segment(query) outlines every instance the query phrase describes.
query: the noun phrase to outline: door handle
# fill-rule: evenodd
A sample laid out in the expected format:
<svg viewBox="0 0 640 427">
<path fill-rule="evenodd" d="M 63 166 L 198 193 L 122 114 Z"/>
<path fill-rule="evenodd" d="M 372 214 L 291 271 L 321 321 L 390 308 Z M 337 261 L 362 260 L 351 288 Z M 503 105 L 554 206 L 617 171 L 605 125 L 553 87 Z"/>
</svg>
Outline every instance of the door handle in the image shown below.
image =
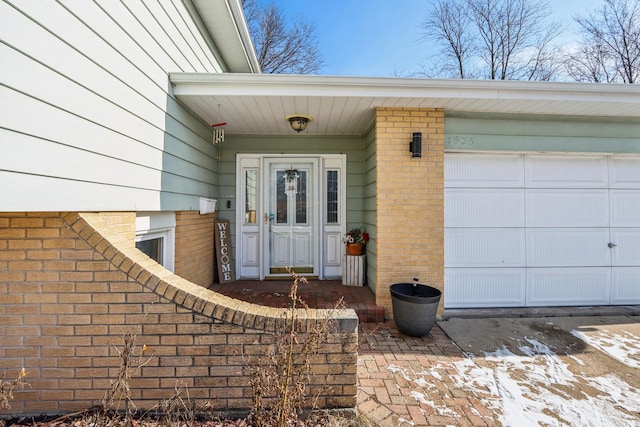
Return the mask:
<svg viewBox="0 0 640 427">
<path fill-rule="evenodd" d="M 268 224 L 269 218 L 268 212 L 267 214 L 265 211 L 264 218 L 264 224 Z"/>
<path fill-rule="evenodd" d="M 610 242 L 609 244 L 608 242 L 608 247 L 611 248 L 613 248 L 617 246 L 616 244 Z"/>
</svg>

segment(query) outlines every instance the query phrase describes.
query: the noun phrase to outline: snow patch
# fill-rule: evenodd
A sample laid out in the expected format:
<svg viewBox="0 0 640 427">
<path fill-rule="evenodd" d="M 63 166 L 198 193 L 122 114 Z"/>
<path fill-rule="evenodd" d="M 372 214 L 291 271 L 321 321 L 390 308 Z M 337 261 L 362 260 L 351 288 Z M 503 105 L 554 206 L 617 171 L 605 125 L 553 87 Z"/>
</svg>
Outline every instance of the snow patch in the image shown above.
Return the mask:
<svg viewBox="0 0 640 427">
<path fill-rule="evenodd" d="M 640 368 L 640 338 L 631 333 L 623 330 L 621 335 L 605 330 L 600 331 L 596 334 L 585 334 L 577 330 L 572 330 L 571 334 L 588 344 L 611 356 L 615 359 L 628 366 L 634 368 Z"/>
<path fill-rule="evenodd" d="M 447 380 L 453 383 L 455 387 L 481 400 L 483 405 L 498 415 L 501 425 L 525 427 L 532 426 L 628 427 L 640 425 L 640 391 L 613 375 L 593 377 L 572 372 L 566 362 L 545 344 L 531 338 L 527 338 L 517 346 L 518 355 L 505 347 L 486 353 L 483 357 L 469 356 L 455 362 L 440 362 L 419 372 L 392 365 L 387 369 L 399 374 L 418 388 L 409 394 L 415 400 L 434 409 L 440 415 L 454 417 L 460 416 L 445 404 L 436 404 L 430 396 L 447 397 L 434 383 Z M 574 356 L 568 356 L 580 366 L 585 364 Z"/>
<path fill-rule="evenodd" d="M 529 345 L 522 345 L 517 348 L 525 356 L 519 356 L 504 348 L 486 354 L 485 358 L 493 367 L 499 399 L 485 399 L 485 403 L 501 412 L 500 420 L 504 425 L 531 426 L 547 425 L 552 426 L 635 426 L 640 420 L 629 413 L 640 412 L 640 392 L 613 375 L 592 378 L 572 373 L 566 363 L 546 345 L 533 339 L 524 338 Z M 476 373 L 472 371 L 464 372 L 459 382 L 474 382 Z"/>
</svg>

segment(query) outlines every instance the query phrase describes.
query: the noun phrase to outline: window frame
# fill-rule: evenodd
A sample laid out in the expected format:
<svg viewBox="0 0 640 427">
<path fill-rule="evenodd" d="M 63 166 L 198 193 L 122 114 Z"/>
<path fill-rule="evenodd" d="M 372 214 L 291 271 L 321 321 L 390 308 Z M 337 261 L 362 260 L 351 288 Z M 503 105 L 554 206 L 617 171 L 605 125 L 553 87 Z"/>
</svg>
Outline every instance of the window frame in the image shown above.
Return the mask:
<svg viewBox="0 0 640 427">
<path fill-rule="evenodd" d="M 136 235 L 134 241 L 135 243 L 148 240 L 161 239 L 161 259 L 159 264 L 173 272 L 175 267 L 175 212 L 141 212 L 136 214 Z"/>
</svg>

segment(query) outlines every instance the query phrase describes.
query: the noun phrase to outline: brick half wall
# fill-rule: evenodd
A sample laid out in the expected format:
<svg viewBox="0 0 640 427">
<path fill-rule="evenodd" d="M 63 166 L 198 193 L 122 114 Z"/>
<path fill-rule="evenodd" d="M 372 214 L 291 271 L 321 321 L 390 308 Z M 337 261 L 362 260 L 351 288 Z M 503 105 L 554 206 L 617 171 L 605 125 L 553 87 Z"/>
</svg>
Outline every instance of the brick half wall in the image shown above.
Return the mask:
<svg viewBox="0 0 640 427">
<path fill-rule="evenodd" d="M 252 390 L 244 367 L 248 361 L 273 351 L 275 335 L 285 324 L 285 310 L 254 305 L 229 298 L 206 289 L 168 271 L 138 251 L 126 236 L 132 235 L 129 221 L 135 221 L 135 215 L 94 213 L 0 213 L 0 372 L 9 380 L 24 367 L 30 388 L 16 392 L 11 409 L 0 411 L 0 415 L 19 415 L 56 414 L 85 409 L 100 403 L 119 371 L 118 348 L 122 347 L 122 333 L 135 333 L 138 352 L 146 344 L 150 362 L 131 379 L 132 399 L 138 408 L 149 408 L 172 395 L 176 384 L 188 385 L 191 399 L 199 403 L 208 402 L 219 410 L 247 410 L 252 404 Z M 326 408 L 354 408 L 356 403 L 357 315 L 351 310 L 329 313 L 325 310 L 300 310 L 297 324 L 301 339 L 324 317 L 331 315 L 337 319 L 337 330 L 312 362 L 316 376 L 309 393 L 319 392 L 318 406 Z"/>
</svg>

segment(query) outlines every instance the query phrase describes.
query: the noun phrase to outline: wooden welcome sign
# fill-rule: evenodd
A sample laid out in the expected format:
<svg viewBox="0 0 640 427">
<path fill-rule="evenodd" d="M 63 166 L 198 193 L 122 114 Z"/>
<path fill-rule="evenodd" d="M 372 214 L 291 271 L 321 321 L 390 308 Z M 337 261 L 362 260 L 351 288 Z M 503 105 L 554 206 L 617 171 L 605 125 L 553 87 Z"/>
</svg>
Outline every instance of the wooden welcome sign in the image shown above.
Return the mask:
<svg viewBox="0 0 640 427">
<path fill-rule="evenodd" d="M 216 220 L 215 225 L 214 236 L 219 283 L 223 284 L 236 281 L 235 280 L 230 232 L 230 224 L 229 220 Z"/>
</svg>

